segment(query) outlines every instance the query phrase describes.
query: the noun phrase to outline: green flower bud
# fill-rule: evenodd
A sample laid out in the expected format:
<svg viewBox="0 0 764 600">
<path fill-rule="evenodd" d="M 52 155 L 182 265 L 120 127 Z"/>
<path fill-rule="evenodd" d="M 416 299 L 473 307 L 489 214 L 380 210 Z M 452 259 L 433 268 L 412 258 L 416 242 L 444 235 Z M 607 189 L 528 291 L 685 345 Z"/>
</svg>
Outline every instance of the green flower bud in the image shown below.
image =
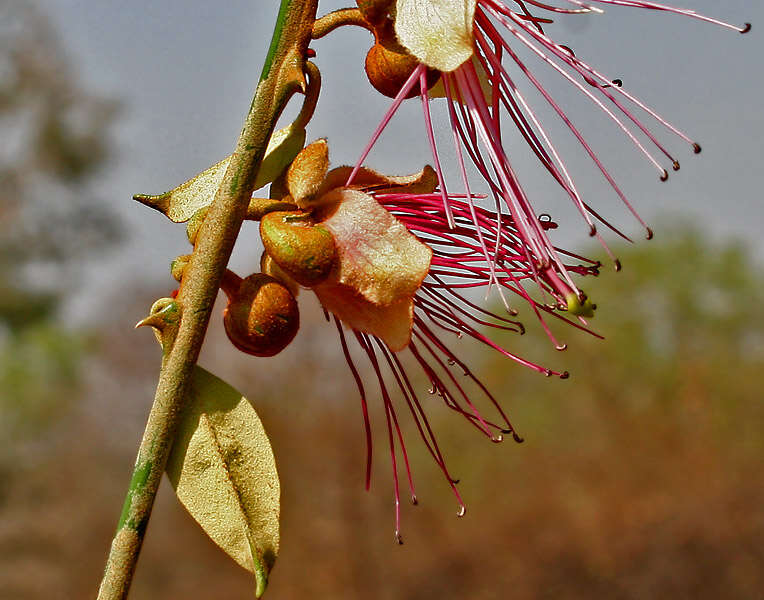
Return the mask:
<svg viewBox="0 0 764 600">
<path fill-rule="evenodd" d="M 336 251 L 333 236 L 324 226 L 315 224 L 307 214 L 299 211 L 275 212 L 265 215 L 260 222 L 260 232 L 266 252 L 289 276 L 301 285 L 312 287 L 325 280 L 330 273 L 335 259 Z"/>
</svg>

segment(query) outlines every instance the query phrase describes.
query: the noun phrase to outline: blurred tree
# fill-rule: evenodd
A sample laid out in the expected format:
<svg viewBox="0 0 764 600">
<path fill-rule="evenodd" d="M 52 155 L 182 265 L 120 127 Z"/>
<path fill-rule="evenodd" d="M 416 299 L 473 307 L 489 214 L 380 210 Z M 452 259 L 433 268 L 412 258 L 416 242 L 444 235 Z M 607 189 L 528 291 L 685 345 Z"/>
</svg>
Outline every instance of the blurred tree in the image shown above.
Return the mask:
<svg viewBox="0 0 764 600">
<path fill-rule="evenodd" d="M 49 596 L 56 583 L 49 568 L 53 529 L 64 530 L 58 517 L 46 522 L 41 508 L 47 501 L 62 471 L 45 467 L 51 455 L 72 453 L 71 443 L 64 449 L 57 445 L 56 433 L 61 434 L 64 427 L 55 428 L 81 393 L 79 385 L 87 334 L 69 331 L 58 319 L 58 308 L 77 279 L 78 257 L 115 241 L 115 225 L 111 215 L 88 190 L 87 180 L 106 161 L 110 126 L 118 105 L 85 93 L 74 78 L 62 47 L 44 16 L 24 0 L 0 0 L 0 230 L 0 440 L 3 444 L 0 462 L 0 579 L 3 583 L 0 597 L 22 599 L 42 589 Z"/>
<path fill-rule="evenodd" d="M 106 161 L 109 142 L 108 130 L 118 107 L 115 102 L 95 97 L 82 90 L 74 77 L 58 38 L 45 17 L 28 1 L 0 0 L 0 139 L 4 140 L 0 150 L 0 413 L 0 437 L 4 438 L 44 424 L 59 414 L 76 379 L 82 339 L 56 324 L 56 312 L 65 294 L 76 279 L 76 257 L 115 240 L 115 222 L 107 209 L 88 191 L 87 180 Z"/>
</svg>

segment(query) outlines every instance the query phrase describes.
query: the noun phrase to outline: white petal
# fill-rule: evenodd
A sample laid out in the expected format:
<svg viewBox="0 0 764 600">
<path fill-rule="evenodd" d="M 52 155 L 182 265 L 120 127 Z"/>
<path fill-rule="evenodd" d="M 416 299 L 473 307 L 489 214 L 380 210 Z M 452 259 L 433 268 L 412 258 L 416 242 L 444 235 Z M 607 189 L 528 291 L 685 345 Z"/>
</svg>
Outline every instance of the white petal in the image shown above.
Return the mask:
<svg viewBox="0 0 764 600">
<path fill-rule="evenodd" d="M 395 30 L 400 42 L 410 53 L 427 66 L 445 72 L 453 71 L 472 56 L 474 50 L 473 37 L 473 22 L 477 0 L 397 0 L 396 5 Z"/>
</svg>

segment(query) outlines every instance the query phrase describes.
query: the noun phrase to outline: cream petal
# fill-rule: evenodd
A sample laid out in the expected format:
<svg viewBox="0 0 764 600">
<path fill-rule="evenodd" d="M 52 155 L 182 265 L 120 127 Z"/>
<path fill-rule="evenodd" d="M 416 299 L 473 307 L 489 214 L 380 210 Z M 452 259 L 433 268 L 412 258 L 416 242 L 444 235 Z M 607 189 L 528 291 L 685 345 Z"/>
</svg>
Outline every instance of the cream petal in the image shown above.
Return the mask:
<svg viewBox="0 0 764 600">
<path fill-rule="evenodd" d="M 396 0 L 395 30 L 399 41 L 410 53 L 427 66 L 445 72 L 453 71 L 472 56 L 474 51 L 473 26 L 476 0 Z"/>
<path fill-rule="evenodd" d="M 333 236 L 336 248 L 335 267 L 329 279 L 349 287 L 371 302 L 383 306 L 396 303 L 405 298 L 412 298 L 421 285 L 428 272 L 433 251 L 409 232 L 405 226 L 368 194 L 352 189 L 338 188 L 320 199 L 321 208 L 313 215 Z"/>
<path fill-rule="evenodd" d="M 348 327 L 380 338 L 391 350 L 396 352 L 405 348 L 410 341 L 413 324 L 413 299 L 407 296 L 392 304 L 384 306 L 372 303 L 346 285 L 333 282 L 324 282 L 312 288 L 324 308 L 335 315 Z"/>
</svg>

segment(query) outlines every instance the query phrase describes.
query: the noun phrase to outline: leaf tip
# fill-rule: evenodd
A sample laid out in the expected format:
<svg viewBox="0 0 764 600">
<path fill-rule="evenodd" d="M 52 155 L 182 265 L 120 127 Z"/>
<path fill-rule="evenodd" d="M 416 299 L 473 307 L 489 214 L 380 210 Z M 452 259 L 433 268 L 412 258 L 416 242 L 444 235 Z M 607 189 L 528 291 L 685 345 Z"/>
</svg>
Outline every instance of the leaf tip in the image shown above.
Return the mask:
<svg viewBox="0 0 764 600">
<path fill-rule="evenodd" d="M 165 193 L 165 194 L 158 195 L 136 194 L 132 196 L 133 200 L 137 201 L 166 215 L 168 213 L 170 206 L 170 199 L 169 194 Z"/>
</svg>

